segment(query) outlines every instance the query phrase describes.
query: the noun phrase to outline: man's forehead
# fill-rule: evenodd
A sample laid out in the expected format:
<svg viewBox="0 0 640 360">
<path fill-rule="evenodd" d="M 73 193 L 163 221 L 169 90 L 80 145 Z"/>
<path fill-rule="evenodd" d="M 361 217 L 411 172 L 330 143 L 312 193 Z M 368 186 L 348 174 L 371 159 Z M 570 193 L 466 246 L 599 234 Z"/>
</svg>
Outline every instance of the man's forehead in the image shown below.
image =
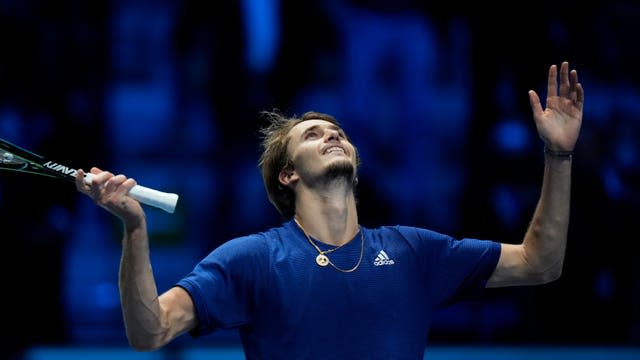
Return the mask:
<svg viewBox="0 0 640 360">
<path fill-rule="evenodd" d="M 339 128 L 339 126 L 329 121 L 321 119 L 308 119 L 301 122 L 292 127 L 290 131 L 289 130 L 289 135 L 300 134 L 310 128 L 318 126 L 319 127 L 326 127 Z"/>
</svg>

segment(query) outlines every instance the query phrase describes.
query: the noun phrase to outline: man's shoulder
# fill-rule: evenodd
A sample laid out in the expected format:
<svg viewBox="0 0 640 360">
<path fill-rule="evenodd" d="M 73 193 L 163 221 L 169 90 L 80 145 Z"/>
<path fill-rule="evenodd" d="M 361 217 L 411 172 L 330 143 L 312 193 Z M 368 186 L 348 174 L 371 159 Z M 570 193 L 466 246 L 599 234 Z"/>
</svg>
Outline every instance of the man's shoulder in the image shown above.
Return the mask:
<svg viewBox="0 0 640 360">
<path fill-rule="evenodd" d="M 395 225 L 383 225 L 367 229 L 372 233 L 379 235 L 387 235 L 394 234 L 405 237 L 413 237 L 418 236 L 431 238 L 448 237 L 448 235 L 442 233 L 435 230 L 423 227 L 414 226 L 397 224 Z"/>
<path fill-rule="evenodd" d="M 290 226 L 289 222 L 284 222 L 281 224 L 255 232 L 235 237 L 227 241 L 224 245 L 231 246 L 242 246 L 262 244 L 263 245 L 274 239 L 279 239 L 288 236 L 290 233 Z"/>
</svg>

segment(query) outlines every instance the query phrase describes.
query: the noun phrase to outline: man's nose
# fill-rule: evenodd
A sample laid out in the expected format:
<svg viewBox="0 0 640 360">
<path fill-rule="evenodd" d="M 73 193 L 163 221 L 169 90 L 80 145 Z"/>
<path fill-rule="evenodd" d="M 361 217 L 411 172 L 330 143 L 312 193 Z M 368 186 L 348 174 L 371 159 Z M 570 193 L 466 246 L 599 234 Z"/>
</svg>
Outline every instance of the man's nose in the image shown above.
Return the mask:
<svg viewBox="0 0 640 360">
<path fill-rule="evenodd" d="M 327 141 L 336 140 L 340 139 L 339 138 L 339 132 L 336 130 L 331 129 L 327 129 L 326 131 Z"/>
</svg>

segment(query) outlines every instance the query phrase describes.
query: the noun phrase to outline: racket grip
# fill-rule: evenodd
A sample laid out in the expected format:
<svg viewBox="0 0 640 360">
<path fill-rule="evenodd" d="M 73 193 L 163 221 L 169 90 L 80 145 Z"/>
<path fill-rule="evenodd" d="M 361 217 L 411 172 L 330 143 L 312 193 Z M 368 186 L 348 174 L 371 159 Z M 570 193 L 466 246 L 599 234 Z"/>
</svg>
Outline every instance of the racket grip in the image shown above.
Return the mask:
<svg viewBox="0 0 640 360">
<path fill-rule="evenodd" d="M 128 195 L 141 203 L 158 208 L 170 213 L 174 213 L 179 196 L 177 194 L 173 193 L 164 192 L 139 185 L 135 185 L 129 192 Z M 92 174 L 87 173 L 84 180 L 87 184 L 91 185 L 92 181 Z"/>
</svg>

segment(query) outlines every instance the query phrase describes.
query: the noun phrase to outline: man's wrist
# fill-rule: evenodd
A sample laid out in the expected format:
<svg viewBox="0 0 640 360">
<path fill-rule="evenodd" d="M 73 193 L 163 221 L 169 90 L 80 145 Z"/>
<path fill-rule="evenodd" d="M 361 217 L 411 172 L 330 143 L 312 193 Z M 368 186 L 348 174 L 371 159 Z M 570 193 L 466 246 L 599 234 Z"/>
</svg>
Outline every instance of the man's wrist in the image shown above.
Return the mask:
<svg viewBox="0 0 640 360">
<path fill-rule="evenodd" d="M 573 151 L 559 151 L 548 149 L 545 145 L 544 150 L 544 154 L 545 154 L 551 157 L 559 159 L 572 160 L 573 156 Z"/>
</svg>

